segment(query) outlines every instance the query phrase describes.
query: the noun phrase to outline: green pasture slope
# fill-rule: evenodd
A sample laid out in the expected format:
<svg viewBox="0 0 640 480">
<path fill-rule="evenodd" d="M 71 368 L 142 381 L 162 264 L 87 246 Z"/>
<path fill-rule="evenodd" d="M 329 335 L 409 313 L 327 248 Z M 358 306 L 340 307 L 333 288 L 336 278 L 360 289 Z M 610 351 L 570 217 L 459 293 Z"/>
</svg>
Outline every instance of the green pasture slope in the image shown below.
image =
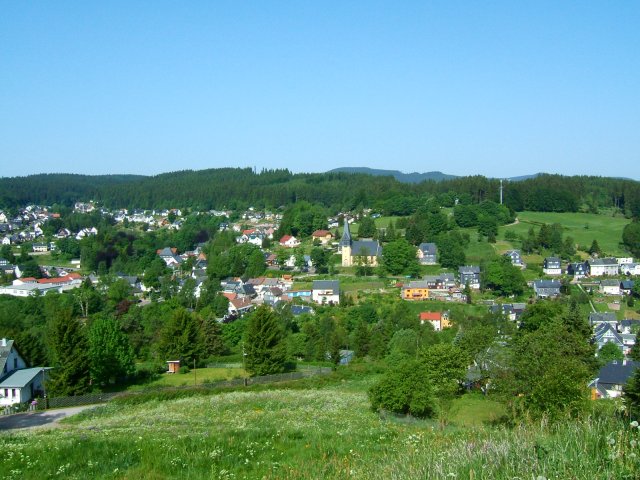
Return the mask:
<svg viewBox="0 0 640 480">
<path fill-rule="evenodd" d="M 601 248 L 606 254 L 623 256 L 627 253 L 620 246 L 623 228 L 631 221 L 621 216 L 613 216 L 605 214 L 571 213 L 527 212 L 521 212 L 517 215 L 519 223 L 499 228 L 499 237 L 504 239 L 504 233 L 508 230 L 524 236 L 532 226 L 537 231 L 543 223 L 551 224 L 558 223 L 564 227 L 564 236 L 572 236 L 578 245 L 589 247 L 595 238 L 598 242 Z"/>
<path fill-rule="evenodd" d="M 213 393 L 205 391 L 145 397 L 145 401 L 116 401 L 63 422 L 61 428 L 0 434 L 3 460 L 0 464 L 0 478 L 21 480 L 49 478 L 86 479 L 381 479 L 537 479 L 541 478 L 606 479 L 639 478 L 638 430 L 619 420 L 599 402 L 599 413 L 585 419 L 568 421 L 555 426 L 540 422 L 508 427 L 493 423 L 505 412 L 500 405 L 484 397 L 473 395 L 463 397 L 452 406 L 448 424 L 379 414 L 370 410 L 366 390 L 376 376 L 359 377 L 339 372 L 331 378 L 313 379 L 261 389 Z"/>
</svg>

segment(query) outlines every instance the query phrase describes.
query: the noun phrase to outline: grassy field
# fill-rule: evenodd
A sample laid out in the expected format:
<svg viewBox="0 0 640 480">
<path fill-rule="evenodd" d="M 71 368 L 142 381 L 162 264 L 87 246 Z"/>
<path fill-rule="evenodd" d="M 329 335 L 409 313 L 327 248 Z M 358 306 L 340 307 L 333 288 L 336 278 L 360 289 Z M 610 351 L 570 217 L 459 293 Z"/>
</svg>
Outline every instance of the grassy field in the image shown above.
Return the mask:
<svg viewBox="0 0 640 480">
<path fill-rule="evenodd" d="M 558 223 L 564 227 L 564 236 L 572 236 L 577 244 L 589 247 L 596 238 L 602 250 L 608 254 L 621 256 L 626 253 L 619 245 L 622 235 L 622 229 L 631 221 L 623 217 L 600 214 L 532 212 L 519 212 L 518 217 L 519 223 L 514 225 L 499 227 L 499 238 L 504 238 L 504 234 L 507 230 L 512 231 L 519 235 L 526 235 L 529 229 L 533 226 L 536 232 L 543 223 L 551 224 Z"/>
<path fill-rule="evenodd" d="M 132 385 L 127 390 L 141 390 L 151 388 L 177 386 L 182 386 L 198 384 L 210 383 L 222 380 L 228 380 L 236 378 L 242 378 L 247 376 L 246 372 L 241 368 L 198 368 L 189 372 L 184 374 L 177 373 L 173 374 L 164 373 L 157 379 L 143 385 Z"/>
<path fill-rule="evenodd" d="M 545 422 L 509 428 L 485 424 L 500 415 L 500 406 L 480 396 L 463 397 L 451 408 L 451 423 L 445 426 L 435 422 L 380 415 L 370 410 L 366 390 L 371 380 L 343 379 L 320 388 L 312 384 L 292 389 L 282 388 L 200 395 L 169 400 L 152 399 L 142 404 L 113 402 L 65 421 L 62 428 L 0 435 L 3 460 L 0 464 L 0 478 L 7 479 L 65 478 L 70 479 L 413 479 L 537 479 L 541 478 L 606 479 L 638 478 L 638 430 L 629 428 L 612 416 L 603 415 L 548 427 Z"/>
</svg>

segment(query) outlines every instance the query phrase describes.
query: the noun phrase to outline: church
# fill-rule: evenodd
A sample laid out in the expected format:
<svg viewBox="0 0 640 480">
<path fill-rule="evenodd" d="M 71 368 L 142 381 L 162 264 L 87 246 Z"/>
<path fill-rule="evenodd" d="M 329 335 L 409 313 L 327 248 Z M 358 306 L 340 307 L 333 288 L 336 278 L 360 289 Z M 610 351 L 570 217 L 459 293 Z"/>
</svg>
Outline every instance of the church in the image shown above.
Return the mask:
<svg viewBox="0 0 640 480">
<path fill-rule="evenodd" d="M 364 264 L 374 267 L 378 265 L 378 260 L 382 253 L 382 248 L 377 240 L 368 239 L 358 240 L 353 240 L 351 236 L 348 222 L 346 218 L 344 221 L 344 231 L 339 246 L 342 256 L 342 266 L 347 267 L 358 265 L 359 260 Z"/>
</svg>

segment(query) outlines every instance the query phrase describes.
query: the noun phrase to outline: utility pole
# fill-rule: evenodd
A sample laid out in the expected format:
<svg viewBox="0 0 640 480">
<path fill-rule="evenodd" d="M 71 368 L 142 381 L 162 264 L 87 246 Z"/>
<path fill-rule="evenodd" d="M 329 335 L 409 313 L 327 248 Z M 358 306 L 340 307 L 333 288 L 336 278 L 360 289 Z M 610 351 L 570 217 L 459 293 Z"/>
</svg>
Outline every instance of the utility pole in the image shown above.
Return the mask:
<svg viewBox="0 0 640 480">
<path fill-rule="evenodd" d="M 197 377 L 196 364 L 196 360 L 194 356 L 194 385 L 197 385 Z"/>
<path fill-rule="evenodd" d="M 500 203 L 502 206 L 503 202 L 503 181 L 504 180 L 500 179 Z"/>
</svg>

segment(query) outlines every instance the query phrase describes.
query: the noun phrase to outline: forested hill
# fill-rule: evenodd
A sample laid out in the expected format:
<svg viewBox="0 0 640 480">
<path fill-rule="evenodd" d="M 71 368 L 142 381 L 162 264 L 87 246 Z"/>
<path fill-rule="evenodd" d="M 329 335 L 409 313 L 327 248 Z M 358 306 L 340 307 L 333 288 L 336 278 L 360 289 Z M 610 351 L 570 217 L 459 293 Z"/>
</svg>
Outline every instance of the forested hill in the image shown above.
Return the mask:
<svg viewBox="0 0 640 480">
<path fill-rule="evenodd" d="M 101 189 L 110 185 L 124 185 L 147 177 L 136 175 L 97 175 L 93 176 L 73 174 L 39 174 L 21 177 L 8 177 L 0 178 L 0 208 L 9 208 L 23 206 L 30 203 L 49 205 L 57 203 L 65 205 L 72 205 L 77 201 L 84 201 L 96 198 Z"/>
<path fill-rule="evenodd" d="M 196 209 L 244 208 L 249 206 L 275 208 L 303 200 L 326 207 L 332 211 L 370 207 L 389 215 L 409 215 L 434 196 L 440 206 L 452 206 L 457 198 L 460 203 L 476 203 L 486 200 L 499 201 L 499 180 L 479 176 L 457 177 L 449 180 L 402 183 L 390 176 L 374 176 L 361 173 L 332 173 L 294 174 L 286 170 L 267 170 L 257 173 L 248 168 L 222 168 L 196 171 L 187 170 L 147 177 L 137 176 L 93 176 L 54 174 L 0 179 L 0 208 L 13 208 L 30 203 L 46 205 L 61 204 L 70 205 L 79 200 L 96 200 L 111 208 L 159 208 L 188 207 Z M 515 211 L 576 211 L 580 209 L 596 210 L 600 208 L 618 207 L 635 216 L 640 216 L 640 182 L 626 179 L 579 176 L 570 177 L 544 174 L 517 182 L 504 182 L 504 203 Z"/>
<path fill-rule="evenodd" d="M 397 170 L 387 170 L 373 169 L 366 167 L 341 167 L 329 171 L 326 173 L 361 173 L 376 176 L 392 176 L 397 180 L 404 183 L 418 183 L 431 180 L 435 181 L 439 181 L 457 178 L 457 176 L 445 174 L 439 171 L 434 171 L 423 173 L 414 172 L 412 173 L 404 173 Z"/>
</svg>

